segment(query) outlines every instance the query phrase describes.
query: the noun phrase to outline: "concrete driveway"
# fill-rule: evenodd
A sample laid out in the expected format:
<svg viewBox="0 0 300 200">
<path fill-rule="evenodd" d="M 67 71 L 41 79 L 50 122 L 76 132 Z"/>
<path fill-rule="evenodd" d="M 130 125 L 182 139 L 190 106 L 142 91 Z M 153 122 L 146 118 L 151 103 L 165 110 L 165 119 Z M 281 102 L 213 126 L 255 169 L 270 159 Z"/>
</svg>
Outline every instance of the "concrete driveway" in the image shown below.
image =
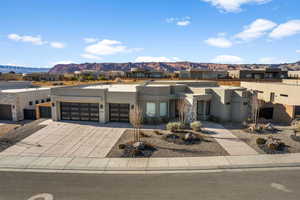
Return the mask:
<svg viewBox="0 0 300 200">
<path fill-rule="evenodd" d="M 124 128 L 120 128 L 102 127 L 95 123 L 78 123 L 56 122 L 51 122 L 44 128 L 40 130 L 13 146 L 0 153 L 0 155 L 36 156 L 49 157 L 70 157 L 74 158 L 78 157 L 97 158 L 102 158 L 106 156 L 121 136 L 125 130 Z"/>
</svg>

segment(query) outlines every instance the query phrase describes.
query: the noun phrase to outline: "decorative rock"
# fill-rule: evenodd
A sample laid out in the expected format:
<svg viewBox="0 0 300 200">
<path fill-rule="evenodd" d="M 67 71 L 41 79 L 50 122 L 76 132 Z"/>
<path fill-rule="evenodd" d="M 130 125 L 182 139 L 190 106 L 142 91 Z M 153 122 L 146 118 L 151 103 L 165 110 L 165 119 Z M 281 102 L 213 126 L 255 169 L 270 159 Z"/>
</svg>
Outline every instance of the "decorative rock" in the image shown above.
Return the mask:
<svg viewBox="0 0 300 200">
<path fill-rule="evenodd" d="M 135 149 L 144 150 L 145 148 L 145 144 L 142 142 L 135 142 L 133 145 L 133 146 Z"/>
</svg>

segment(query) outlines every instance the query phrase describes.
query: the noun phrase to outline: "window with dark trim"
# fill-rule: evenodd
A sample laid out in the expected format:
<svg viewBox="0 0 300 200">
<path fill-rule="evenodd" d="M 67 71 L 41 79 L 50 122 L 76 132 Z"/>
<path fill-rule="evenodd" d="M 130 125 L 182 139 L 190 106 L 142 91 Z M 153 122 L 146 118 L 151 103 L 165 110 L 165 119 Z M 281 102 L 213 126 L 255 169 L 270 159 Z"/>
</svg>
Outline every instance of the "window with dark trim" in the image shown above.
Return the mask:
<svg viewBox="0 0 300 200">
<path fill-rule="evenodd" d="M 31 100 L 29 103 L 30 106 L 34 104 L 33 103 Z"/>
<path fill-rule="evenodd" d="M 35 104 L 39 104 L 39 101 L 37 100 L 36 99 Z"/>
<path fill-rule="evenodd" d="M 280 96 L 284 97 L 288 97 L 288 95 L 284 94 L 280 94 Z"/>
</svg>

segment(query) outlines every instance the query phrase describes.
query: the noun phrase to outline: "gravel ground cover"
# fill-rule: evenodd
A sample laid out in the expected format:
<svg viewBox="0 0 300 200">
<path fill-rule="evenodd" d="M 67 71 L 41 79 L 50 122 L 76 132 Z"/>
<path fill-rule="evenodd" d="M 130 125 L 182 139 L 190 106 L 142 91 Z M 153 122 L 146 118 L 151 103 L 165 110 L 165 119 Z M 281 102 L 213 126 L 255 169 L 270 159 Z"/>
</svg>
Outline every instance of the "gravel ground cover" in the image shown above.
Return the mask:
<svg viewBox="0 0 300 200">
<path fill-rule="evenodd" d="M 204 134 L 198 134 L 202 137 L 201 141 L 197 142 L 193 144 L 185 144 L 181 142 L 176 141 L 172 142 L 172 140 L 166 140 L 167 135 L 171 133 L 167 131 L 155 131 L 149 130 L 145 131 L 143 130 L 141 135 L 142 135 L 141 141 L 151 145 L 156 149 L 152 153 L 145 157 L 191 157 L 214 156 L 224 156 L 229 155 L 216 141 L 212 136 Z M 127 144 L 133 141 L 133 130 L 127 130 L 121 137 L 112 149 L 108 155 L 108 157 L 126 157 L 124 154 L 124 150 L 119 148 L 119 145 Z"/>
</svg>

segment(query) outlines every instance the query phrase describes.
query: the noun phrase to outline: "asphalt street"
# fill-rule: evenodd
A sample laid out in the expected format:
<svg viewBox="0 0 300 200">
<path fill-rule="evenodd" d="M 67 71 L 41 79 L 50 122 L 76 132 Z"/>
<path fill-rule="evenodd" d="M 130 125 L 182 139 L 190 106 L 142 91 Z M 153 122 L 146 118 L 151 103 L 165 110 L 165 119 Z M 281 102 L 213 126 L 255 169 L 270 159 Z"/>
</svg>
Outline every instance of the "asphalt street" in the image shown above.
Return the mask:
<svg viewBox="0 0 300 200">
<path fill-rule="evenodd" d="M 195 199 L 199 200 L 203 199 L 208 200 L 277 200 L 300 200 L 300 192 L 299 188 L 300 182 L 300 170 L 275 170 L 273 171 L 258 171 L 199 173 L 177 174 L 130 175 L 72 174 L 38 173 L 26 172 L 0 172 L 0 200 L 99 200 L 103 199 L 108 200 L 157 200 L 191 200 Z"/>
</svg>

